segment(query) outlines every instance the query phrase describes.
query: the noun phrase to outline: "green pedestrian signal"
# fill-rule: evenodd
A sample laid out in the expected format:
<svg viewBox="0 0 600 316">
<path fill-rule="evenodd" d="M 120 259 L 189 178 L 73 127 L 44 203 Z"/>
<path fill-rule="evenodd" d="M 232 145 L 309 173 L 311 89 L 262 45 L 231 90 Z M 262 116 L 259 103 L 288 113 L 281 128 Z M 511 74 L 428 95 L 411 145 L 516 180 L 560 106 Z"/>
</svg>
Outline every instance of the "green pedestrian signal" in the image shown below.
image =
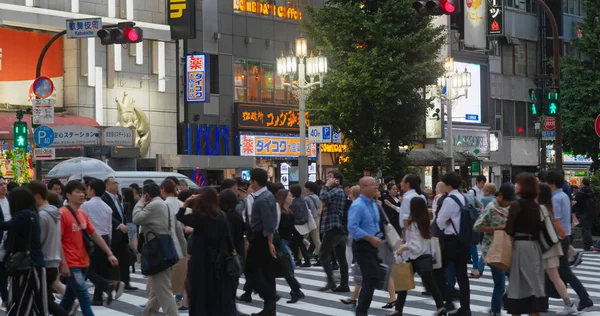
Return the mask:
<svg viewBox="0 0 600 316">
<path fill-rule="evenodd" d="M 546 103 L 547 104 L 546 108 L 546 112 L 545 114 L 549 116 L 557 116 L 560 110 L 560 95 L 559 88 L 553 87 L 548 88 Z"/>
<path fill-rule="evenodd" d="M 27 122 L 20 121 L 13 123 L 13 144 L 15 148 L 25 148 L 26 150 L 28 143 L 28 127 Z"/>
<path fill-rule="evenodd" d="M 538 100 L 540 99 L 541 95 L 541 89 L 529 89 L 529 97 L 531 102 L 529 105 L 529 111 L 532 116 L 537 116 L 539 113 L 540 107 L 541 105 Z"/>
</svg>

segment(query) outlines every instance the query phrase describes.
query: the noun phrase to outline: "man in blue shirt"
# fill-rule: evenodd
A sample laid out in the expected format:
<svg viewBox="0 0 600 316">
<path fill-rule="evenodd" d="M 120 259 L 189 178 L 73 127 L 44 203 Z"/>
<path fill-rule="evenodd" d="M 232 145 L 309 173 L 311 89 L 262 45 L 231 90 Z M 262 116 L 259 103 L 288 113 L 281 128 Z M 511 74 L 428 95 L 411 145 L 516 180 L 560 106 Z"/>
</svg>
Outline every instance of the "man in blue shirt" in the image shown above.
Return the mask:
<svg viewBox="0 0 600 316">
<path fill-rule="evenodd" d="M 550 187 L 552 191 L 552 204 L 554 216 L 560 223 L 567 237 L 561 241 L 563 254 L 560 258 L 559 273 L 561 278 L 566 284 L 570 284 L 573 289 L 577 294 L 580 300 L 577 310 L 581 311 L 594 305 L 588 293 L 582 284 L 569 267 L 568 251 L 571 241 L 571 202 L 567 194 L 563 192 L 562 187 L 564 183 L 564 178 L 561 172 L 556 170 L 552 170 L 547 173 L 546 177 L 547 183 Z"/>
<path fill-rule="evenodd" d="M 374 199 L 378 190 L 377 182 L 371 177 L 363 177 L 359 182 L 361 194 L 357 200 L 353 202 L 349 210 L 348 225 L 348 231 L 353 240 L 352 248 L 354 257 L 360 268 L 363 277 L 362 286 L 359 296 L 356 311 L 356 316 L 366 316 L 372 300 L 374 292 L 378 282 L 377 271 L 379 262 L 377 249 L 382 243 L 382 236 L 379 211 Z"/>
</svg>

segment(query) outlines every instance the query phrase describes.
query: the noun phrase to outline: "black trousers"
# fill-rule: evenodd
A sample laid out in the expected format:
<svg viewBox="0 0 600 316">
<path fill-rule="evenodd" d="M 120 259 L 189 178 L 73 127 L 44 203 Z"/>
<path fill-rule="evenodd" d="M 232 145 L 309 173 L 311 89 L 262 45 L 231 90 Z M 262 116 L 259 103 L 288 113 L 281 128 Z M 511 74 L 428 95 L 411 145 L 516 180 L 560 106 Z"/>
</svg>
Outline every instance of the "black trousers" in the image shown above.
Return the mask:
<svg viewBox="0 0 600 316">
<path fill-rule="evenodd" d="M 571 269 L 569 265 L 569 261 L 568 250 L 571 243 L 571 236 L 568 236 L 562 240 L 561 243 L 563 254 L 559 259 L 559 264 L 558 271 L 561 278 L 566 284 L 570 285 L 577 294 L 581 302 L 589 301 L 590 297 L 587 291 L 579 279 L 574 274 Z"/>
<path fill-rule="evenodd" d="M 109 280 L 113 280 L 118 279 L 118 276 L 111 276 L 111 270 L 112 268 L 105 253 L 98 246 L 91 255 L 90 260 L 90 265 L 88 271 L 87 277 L 95 286 L 93 297 L 94 300 L 98 301 L 102 301 L 102 293 L 106 291 L 109 285 Z M 110 239 L 108 235 L 103 235 L 101 236 L 108 245 L 110 245 Z"/>
<path fill-rule="evenodd" d="M 307 248 L 303 241 L 303 235 L 301 235 L 295 228 L 293 229 L 292 242 L 290 247 L 294 257 L 295 261 L 299 261 L 298 251 L 300 250 L 305 261 L 306 262 L 310 262 L 310 256 Z"/>
<path fill-rule="evenodd" d="M 353 253 L 355 260 L 359 266 L 362 274 L 362 285 L 358 299 L 356 310 L 356 316 L 364 316 L 368 315 L 368 311 L 372 301 L 374 292 L 377 286 L 378 281 L 377 270 L 380 260 L 378 257 L 378 250 L 365 240 L 360 240 L 358 241 L 354 241 L 352 247 Z"/>
<path fill-rule="evenodd" d="M 443 307 L 444 303 L 441 291 L 435 281 L 434 276 L 434 271 L 429 271 L 427 272 L 420 273 L 425 289 L 431 293 L 438 309 Z M 408 291 L 401 291 L 397 293 L 397 298 L 395 306 L 396 311 L 402 312 L 406 301 Z"/>
<path fill-rule="evenodd" d="M 245 274 L 251 285 L 265 301 L 265 305 L 268 301 L 274 301 L 276 298 L 276 286 L 275 279 L 270 272 L 270 268 L 273 264 L 274 258 L 271 256 L 267 238 L 262 235 L 262 231 L 258 233 L 253 233 L 249 241 L 249 245 L 247 253 L 245 270 Z"/>
<path fill-rule="evenodd" d="M 347 286 L 349 277 L 348 266 L 345 255 L 347 237 L 348 239 L 348 234 L 336 228 L 334 228 L 324 234 L 319 252 L 320 261 L 327 276 L 327 283 L 334 283 L 332 263 L 331 262 L 331 252 L 335 251 L 340 269 L 340 277 L 341 275 L 340 285 Z"/>
<path fill-rule="evenodd" d="M 129 285 L 130 279 L 130 269 L 129 271 L 130 263 L 130 254 L 128 246 L 128 239 L 123 239 L 121 242 L 111 244 L 111 249 L 114 255 L 119 261 L 119 280 L 123 282 L 127 285 Z"/>
<path fill-rule="evenodd" d="M 3 302 L 6 302 L 8 305 L 8 278 L 5 266 L 5 262 L 0 262 L 0 296 Z"/>
<path fill-rule="evenodd" d="M 445 235 L 441 241 L 442 260 L 442 270 L 452 263 L 454 267 L 456 277 L 460 290 L 460 303 L 462 311 L 470 311 L 470 283 L 469 283 L 467 266 L 470 255 L 470 247 L 467 247 L 460 244 L 456 235 Z M 443 291 L 444 301 L 450 302 L 452 293 L 449 293 L 445 278 L 443 272 L 436 271 L 435 274 L 437 286 Z"/>
<path fill-rule="evenodd" d="M 58 268 L 46 268 L 46 278 L 47 294 L 48 300 L 47 302 L 48 306 L 48 310 L 51 315 L 58 316 L 67 316 L 68 312 L 64 310 L 55 302 L 55 298 L 53 294 L 52 284 L 56 280 L 58 273 Z"/>
</svg>

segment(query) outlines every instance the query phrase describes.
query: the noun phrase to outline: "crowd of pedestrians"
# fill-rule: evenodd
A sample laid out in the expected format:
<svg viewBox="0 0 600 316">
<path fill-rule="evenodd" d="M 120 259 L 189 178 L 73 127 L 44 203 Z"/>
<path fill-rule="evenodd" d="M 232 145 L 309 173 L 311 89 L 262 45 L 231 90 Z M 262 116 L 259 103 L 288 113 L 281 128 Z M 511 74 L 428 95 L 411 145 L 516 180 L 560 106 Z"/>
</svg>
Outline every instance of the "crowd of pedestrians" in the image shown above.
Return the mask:
<svg viewBox="0 0 600 316">
<path fill-rule="evenodd" d="M 592 247 L 590 222 L 595 216 L 595 194 L 589 187 L 588 178 L 573 200 L 566 191 L 564 175 L 554 170 L 536 175 L 523 173 L 516 177 L 515 184 L 505 183 L 498 188 L 481 175 L 469 190 L 460 175 L 450 172 L 442 176 L 431 197 L 424 194 L 420 176 L 408 174 L 398 182 L 387 176 L 382 187 L 372 177 L 363 177 L 356 186 L 346 183 L 342 174 L 336 171 L 328 172 L 326 181 L 285 186 L 269 182 L 266 170 L 252 169 L 249 180 L 225 179 L 219 189 L 204 187 L 197 191 L 181 186 L 176 178 L 168 178 L 159 184 L 147 179 L 143 185 L 120 188 L 116 178 L 100 179 L 86 177 L 63 184 L 53 178 L 47 185 L 35 181 L 8 191 L 5 179 L 0 179 L 0 297 L 8 315 L 75 315 L 79 310 L 86 316 L 94 315 L 92 306 L 109 305 L 126 291 L 136 290 L 128 276 L 140 265 L 147 278 L 146 292 L 148 296 L 141 315 L 179 315 L 180 311 L 199 316 L 241 316 L 235 301 L 251 302 L 253 293 L 259 294 L 265 304 L 258 316 L 275 315 L 279 298 L 275 279 L 285 279 L 290 288 L 288 305 L 306 298 L 293 271 L 315 265 L 321 265 L 326 275 L 322 292 L 351 293 L 349 274 L 353 274 L 354 292 L 341 303 L 354 306 L 357 316 L 367 315 L 376 289 L 387 289 L 390 301 L 382 307 L 390 310 L 390 316 L 402 315 L 408 293 L 381 272 L 400 262 L 412 264 L 412 270 L 422 278 L 425 289 L 422 295 L 431 296 L 435 303 L 434 315 L 470 315 L 470 278 L 478 278 L 485 273 L 486 259 L 498 230 L 512 238 L 512 257 L 509 271 L 489 265 L 494 284 L 489 315 L 500 315 L 503 308 L 510 314 L 538 315 L 548 309 L 548 297 L 562 298 L 565 306 L 559 315 L 569 315 L 593 306 L 589 294 L 570 269 L 581 262 L 583 255 L 571 246 L 571 226 L 581 222 L 586 250 Z M 543 250 L 539 242 L 545 217 L 551 217 L 563 234 L 557 243 Z M 578 299 L 570 299 L 566 287 L 568 283 L 577 294 Z M 243 295 L 235 297 L 243 274 L 244 278 Z M 94 286 L 93 296 L 88 295 L 89 282 Z M 333 275 L 340 273 L 339 284 Z"/>
</svg>

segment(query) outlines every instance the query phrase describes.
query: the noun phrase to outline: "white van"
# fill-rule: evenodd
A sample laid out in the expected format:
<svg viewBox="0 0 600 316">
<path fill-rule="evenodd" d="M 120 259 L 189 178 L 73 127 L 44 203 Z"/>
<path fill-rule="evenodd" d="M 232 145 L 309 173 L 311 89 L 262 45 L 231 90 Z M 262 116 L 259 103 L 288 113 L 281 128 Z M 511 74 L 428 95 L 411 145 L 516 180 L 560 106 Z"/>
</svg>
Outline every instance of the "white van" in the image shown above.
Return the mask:
<svg viewBox="0 0 600 316">
<path fill-rule="evenodd" d="M 149 179 L 152 180 L 159 185 L 168 177 L 174 176 L 181 182 L 187 183 L 190 189 L 199 189 L 199 186 L 197 185 L 186 176 L 182 174 L 174 172 L 166 172 L 144 171 L 115 171 L 115 177 L 119 183 L 119 187 L 122 188 L 129 187 L 133 183 L 138 184 L 140 188 L 143 188 L 144 181 Z"/>
</svg>

